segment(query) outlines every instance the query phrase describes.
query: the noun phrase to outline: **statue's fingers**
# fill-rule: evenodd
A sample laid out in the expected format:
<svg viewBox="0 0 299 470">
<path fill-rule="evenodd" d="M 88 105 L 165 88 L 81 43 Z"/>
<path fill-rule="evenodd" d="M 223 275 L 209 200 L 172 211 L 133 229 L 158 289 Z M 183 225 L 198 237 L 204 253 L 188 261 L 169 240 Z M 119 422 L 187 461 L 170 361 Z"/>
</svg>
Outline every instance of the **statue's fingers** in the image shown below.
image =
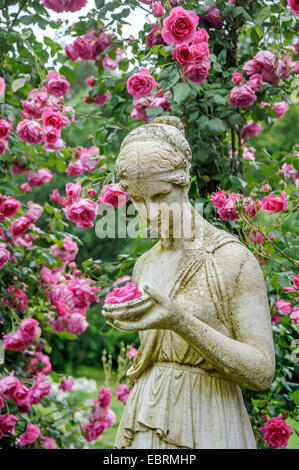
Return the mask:
<svg viewBox="0 0 299 470">
<path fill-rule="evenodd" d="M 146 285 L 145 287 L 144 285 L 144 290 L 155 302 L 164 307 L 165 307 L 168 305 L 169 301 L 169 299 L 165 296 L 161 294 L 156 290 Z"/>
<path fill-rule="evenodd" d="M 123 332 L 125 332 L 127 331 L 121 328 L 116 325 L 114 324 L 116 323 L 111 323 L 108 321 L 106 321 L 106 325 L 107 323 L 110 327 L 111 326 L 116 329 Z"/>
</svg>

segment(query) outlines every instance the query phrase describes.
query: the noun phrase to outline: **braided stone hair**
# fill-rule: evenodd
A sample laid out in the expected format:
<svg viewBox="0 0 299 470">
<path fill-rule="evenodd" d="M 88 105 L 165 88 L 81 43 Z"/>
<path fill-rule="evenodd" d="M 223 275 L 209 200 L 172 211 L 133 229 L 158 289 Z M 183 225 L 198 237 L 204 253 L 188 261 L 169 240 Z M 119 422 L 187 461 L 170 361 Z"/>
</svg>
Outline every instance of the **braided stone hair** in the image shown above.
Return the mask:
<svg viewBox="0 0 299 470">
<path fill-rule="evenodd" d="M 184 127 L 180 119 L 174 116 L 161 116 L 154 119 L 152 123 L 140 126 L 129 133 L 122 142 L 119 155 L 116 162 L 117 171 L 121 179 L 120 185 L 125 190 L 127 185 L 125 179 L 134 177 L 142 179 L 151 176 L 157 176 L 162 173 L 166 174 L 163 180 L 177 185 L 188 186 L 190 182 L 190 177 L 189 172 L 191 164 L 191 149 L 185 137 Z"/>
</svg>

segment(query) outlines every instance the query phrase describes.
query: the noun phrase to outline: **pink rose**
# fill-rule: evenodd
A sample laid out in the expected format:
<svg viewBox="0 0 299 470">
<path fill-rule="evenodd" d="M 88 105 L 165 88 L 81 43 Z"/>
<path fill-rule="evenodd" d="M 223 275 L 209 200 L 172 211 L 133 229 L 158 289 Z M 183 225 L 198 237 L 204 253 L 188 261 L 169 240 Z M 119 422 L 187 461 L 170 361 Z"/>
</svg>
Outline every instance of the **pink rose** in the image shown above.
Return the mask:
<svg viewBox="0 0 299 470">
<path fill-rule="evenodd" d="M 81 37 L 78 37 L 75 41 L 73 45 L 73 50 L 75 54 L 83 60 L 88 60 L 92 58 L 93 54 L 92 46 L 91 46 L 90 42 L 85 39 Z"/>
<path fill-rule="evenodd" d="M 45 127 L 43 130 L 43 138 L 47 143 L 51 144 L 55 144 L 58 140 L 59 139 L 61 134 L 61 130 L 54 127 Z"/>
<path fill-rule="evenodd" d="M 91 44 L 92 44 L 92 59 L 95 60 L 100 60 L 100 56 L 101 52 L 109 46 L 110 42 L 109 37 L 103 32 L 101 32 L 99 36 L 94 38 L 94 39 Z"/>
<path fill-rule="evenodd" d="M 75 199 L 79 198 L 80 195 L 82 191 L 82 187 L 80 184 L 72 183 L 67 183 L 65 187 L 66 189 L 66 195 L 71 198 Z"/>
<path fill-rule="evenodd" d="M 83 315 L 74 313 L 67 320 L 67 324 L 66 328 L 67 330 L 70 334 L 79 335 L 83 332 L 85 331 L 88 326 L 88 323 Z"/>
<path fill-rule="evenodd" d="M 41 329 L 39 327 L 38 321 L 32 318 L 26 318 L 21 321 L 19 329 L 24 341 L 26 345 L 30 345 L 34 341 L 39 338 L 41 333 Z"/>
<path fill-rule="evenodd" d="M 71 261 L 75 259 L 79 250 L 79 248 L 76 242 L 72 240 L 72 238 L 68 236 L 67 235 L 64 239 L 62 248 L 59 248 L 58 245 L 53 245 L 51 248 L 54 255 L 60 258 L 64 263 L 67 262 Z"/>
<path fill-rule="evenodd" d="M 295 278 L 294 277 L 292 281 L 294 285 L 296 288 L 297 289 L 299 289 L 299 272 Z"/>
<path fill-rule="evenodd" d="M 235 84 L 236 85 L 240 85 L 242 83 L 243 75 L 242 73 L 234 72 L 232 76 L 232 80 Z"/>
<path fill-rule="evenodd" d="M 215 207 L 220 208 L 223 206 L 227 198 L 226 194 L 224 190 L 220 190 L 222 191 L 218 191 L 215 195 L 211 195 L 211 199 Z"/>
<path fill-rule="evenodd" d="M 56 443 L 54 439 L 52 438 L 46 438 L 43 443 L 42 446 L 42 448 L 47 449 L 55 449 L 56 447 Z"/>
<path fill-rule="evenodd" d="M 59 385 L 59 389 L 63 390 L 65 392 L 71 392 L 74 384 L 74 381 L 72 377 L 67 377 L 69 378 L 63 377 L 62 380 L 61 384 Z"/>
<path fill-rule="evenodd" d="M 132 278 L 131 276 L 125 275 L 120 277 L 119 278 L 115 280 L 113 284 L 112 284 L 114 287 L 121 283 L 126 281 L 130 281 Z"/>
<path fill-rule="evenodd" d="M 140 297 L 142 293 L 134 283 L 128 282 L 125 286 L 118 288 L 114 288 L 112 292 L 108 293 L 105 298 L 105 304 L 119 303 L 126 302 L 133 299 Z"/>
<path fill-rule="evenodd" d="M 14 285 L 11 285 L 7 290 L 8 294 L 13 294 L 8 298 L 3 298 L 2 301 L 4 305 L 7 305 L 21 311 L 25 310 L 27 306 L 28 300 L 27 296 L 25 292 Z"/>
<path fill-rule="evenodd" d="M 292 427 L 288 425 L 282 417 L 275 417 L 270 419 L 264 427 L 259 427 L 259 431 L 264 432 L 263 440 L 267 442 L 268 445 L 272 448 L 283 448 L 287 446 L 290 436 L 292 432 Z"/>
<path fill-rule="evenodd" d="M 95 197 L 96 195 L 96 190 L 92 188 L 88 190 L 88 195 L 91 197 Z"/>
<path fill-rule="evenodd" d="M 66 172 L 67 176 L 72 176 L 76 177 L 79 176 L 85 172 L 85 168 L 84 168 L 82 163 L 80 160 L 76 160 L 78 161 L 70 162 L 68 165 Z"/>
<path fill-rule="evenodd" d="M 12 221 L 10 225 L 9 230 L 11 234 L 14 239 L 19 237 L 26 233 L 32 223 L 32 222 L 31 218 L 24 216 L 22 216 Z"/>
<path fill-rule="evenodd" d="M 250 80 L 249 78 L 248 86 L 253 90 L 258 89 L 256 90 L 260 91 L 262 87 L 263 78 L 261 74 L 256 73 L 256 74 L 251 75 Z"/>
<path fill-rule="evenodd" d="M 287 206 L 287 197 L 285 192 L 281 190 L 281 197 L 276 196 L 272 194 L 264 198 L 261 202 L 261 203 L 263 210 L 271 214 L 285 210 Z"/>
<path fill-rule="evenodd" d="M 96 421 L 93 423 L 91 423 L 86 426 L 87 431 L 85 435 L 85 439 L 89 442 L 90 442 L 97 439 L 104 431 L 108 426 L 108 424 L 103 420 L 99 420 L 101 421 Z"/>
<path fill-rule="evenodd" d="M 97 405 L 101 407 L 102 408 L 108 408 L 110 405 L 112 400 L 112 396 L 111 389 L 109 388 L 105 388 L 103 385 L 100 389 L 99 394 L 99 396 L 97 400 Z"/>
<path fill-rule="evenodd" d="M 42 214 L 44 209 L 42 205 L 37 204 L 32 201 L 28 201 L 27 205 L 29 206 L 29 209 L 26 214 L 27 216 L 28 217 L 34 222 L 40 218 Z"/>
<path fill-rule="evenodd" d="M 42 128 L 40 124 L 37 122 L 26 119 L 18 123 L 17 128 L 17 133 L 20 140 L 27 142 L 25 143 L 34 144 L 40 144 L 43 140 L 42 132 Z"/>
<path fill-rule="evenodd" d="M 233 193 L 231 193 L 222 206 L 218 209 L 218 213 L 222 220 L 238 220 L 239 218 L 237 211 L 235 207 L 236 200 L 240 199 L 240 195 Z"/>
<path fill-rule="evenodd" d="M 19 380 L 15 377 L 14 376 L 14 371 L 12 371 L 9 375 L 2 378 L 0 378 L 0 393 L 5 394 L 7 394 L 11 399 L 11 395 L 14 390 L 18 385 L 19 384 Z"/>
<path fill-rule="evenodd" d="M 204 8 L 209 10 L 209 14 L 200 17 L 201 20 L 208 23 L 210 26 L 216 29 L 220 29 L 221 28 L 223 24 L 223 20 L 220 13 L 219 9 L 214 5 L 210 7 L 204 7 Z"/>
<path fill-rule="evenodd" d="M 193 12 L 188 12 L 180 6 L 172 9 L 170 15 L 163 20 L 162 36 L 166 43 L 169 44 L 178 43 L 178 44 L 191 42 L 194 38 L 196 33 L 196 28 L 198 24 L 199 19 L 197 15 Z"/>
<path fill-rule="evenodd" d="M 27 193 L 31 192 L 32 188 L 28 183 L 23 183 L 20 185 L 20 189 L 24 192 Z"/>
<path fill-rule="evenodd" d="M 158 85 L 154 79 L 150 74 L 149 70 L 145 68 L 141 67 L 138 73 L 134 74 L 130 76 L 127 82 L 127 89 L 129 94 L 136 98 L 147 95 Z"/>
<path fill-rule="evenodd" d="M 42 114 L 42 118 L 44 127 L 53 127 L 57 129 L 61 129 L 64 125 L 64 121 L 63 116 L 56 112 L 51 109 L 46 109 Z"/>
<path fill-rule="evenodd" d="M 153 12 L 156 17 L 160 17 L 163 16 L 163 7 L 160 1 L 153 1 L 152 6 Z"/>
<path fill-rule="evenodd" d="M 278 309 L 282 311 L 284 315 L 286 315 L 290 312 L 292 307 L 291 308 L 291 303 L 287 301 L 283 300 L 277 300 L 276 305 L 278 308 Z"/>
<path fill-rule="evenodd" d="M 18 385 L 15 387 L 10 396 L 15 402 L 18 407 L 21 407 L 26 404 L 29 403 L 29 389 L 24 385 L 23 381 L 20 381 Z"/>
<path fill-rule="evenodd" d="M 21 209 L 22 204 L 17 200 L 9 196 L 6 196 L 0 203 L 0 218 L 3 214 L 4 217 L 13 217 L 17 212 L 20 207 Z"/>
<path fill-rule="evenodd" d="M 4 78 L 2 77 L 0 77 L 0 94 L 1 96 L 4 92 L 6 88 L 6 84 Z"/>
<path fill-rule="evenodd" d="M 273 109 L 277 114 L 277 118 L 279 118 L 285 115 L 289 108 L 288 109 L 288 104 L 284 101 L 280 102 L 278 102 L 273 105 L 271 109 Z"/>
<path fill-rule="evenodd" d="M 20 445 L 23 446 L 34 443 L 38 438 L 40 435 L 40 428 L 37 426 L 32 424 L 28 424 L 26 429 L 25 433 L 21 434 L 20 439 Z"/>
<path fill-rule="evenodd" d="M 103 66 L 110 69 L 111 70 L 116 70 L 120 62 L 125 51 L 122 49 L 116 48 L 116 59 L 111 59 L 108 54 L 105 54 L 105 56 L 103 60 Z"/>
<path fill-rule="evenodd" d="M 184 68 L 183 72 L 184 76 L 188 78 L 195 83 L 202 83 L 207 77 L 210 67 L 210 63 L 208 59 L 204 57 L 204 58 L 199 61 L 195 63 L 191 63 L 185 67 Z"/>
<path fill-rule="evenodd" d="M 58 73 L 52 70 L 48 73 L 47 80 L 47 91 L 54 96 L 58 98 L 67 94 L 68 94 L 70 88 L 70 84 L 69 83 L 63 75 L 59 77 Z"/>
<path fill-rule="evenodd" d="M 299 1 L 297 0 L 287 0 L 287 3 L 291 10 L 292 11 L 294 12 L 296 16 L 299 14 Z"/>
<path fill-rule="evenodd" d="M 0 155 L 2 155 L 6 152 L 8 144 L 7 141 L 3 140 L 0 140 Z"/>
<path fill-rule="evenodd" d="M 15 433 L 15 425 L 18 420 L 19 422 L 19 418 L 11 414 L 0 415 L 0 427 L 3 431 L 8 433 L 13 434 Z"/>
<path fill-rule="evenodd" d="M 0 270 L 2 270 L 5 265 L 9 262 L 10 258 L 10 253 L 5 247 L 1 246 L 0 247 Z"/>
<path fill-rule="evenodd" d="M 76 62 L 79 56 L 78 55 L 73 46 L 74 45 L 69 45 L 65 46 L 65 51 L 68 58 L 74 62 Z"/>
<path fill-rule="evenodd" d="M 116 416 L 114 412 L 109 408 L 108 408 L 105 413 L 102 419 L 105 423 L 106 422 L 108 427 L 112 427 L 115 424 L 116 420 Z"/>
<path fill-rule="evenodd" d="M 209 35 L 205 29 L 201 28 L 196 33 L 195 37 L 193 41 L 193 44 L 196 44 L 204 42 L 208 42 L 209 38 Z"/>
<path fill-rule="evenodd" d="M 27 174 L 27 178 L 29 185 L 34 186 L 39 186 L 47 183 L 51 181 L 53 177 L 53 175 L 51 171 L 47 168 L 42 168 L 35 172 L 30 170 Z"/>
<path fill-rule="evenodd" d="M 135 348 L 133 347 L 129 350 L 128 355 L 128 357 L 131 359 L 135 358 L 138 352 L 139 351 Z"/>
<path fill-rule="evenodd" d="M 124 404 L 126 404 L 130 391 L 130 389 L 128 385 L 124 384 L 119 384 L 115 391 L 115 393 L 120 401 Z"/>
<path fill-rule="evenodd" d="M 192 62 L 195 62 L 193 63 L 200 61 L 201 59 L 209 57 L 210 52 L 209 49 L 208 43 L 205 43 L 201 42 L 203 43 L 193 44 L 190 46 L 192 57 Z"/>
<path fill-rule="evenodd" d="M 260 124 L 252 120 L 251 120 L 242 128 L 241 133 L 241 138 L 243 139 L 246 137 L 252 138 L 260 133 L 262 129 Z"/>
<path fill-rule="evenodd" d="M 98 204 L 88 199 L 80 199 L 65 207 L 64 211 L 68 220 L 70 220 L 75 223 L 79 227 L 88 228 L 93 226 L 93 221 L 96 217 Z"/>
<path fill-rule="evenodd" d="M 123 205 L 128 201 L 130 197 L 128 193 L 124 191 L 122 191 L 117 183 L 112 183 L 103 187 L 100 195 L 98 199 L 98 203 L 103 203 L 108 205 L 112 205 L 113 207 L 117 208 Z"/>
<path fill-rule="evenodd" d="M 45 375 L 40 375 L 37 379 L 35 383 L 33 385 L 29 390 L 29 395 L 30 403 L 33 404 L 39 404 L 44 397 L 49 395 L 51 390 L 51 385 L 48 383 L 44 382 Z"/>
<path fill-rule="evenodd" d="M 229 100 L 230 104 L 237 107 L 244 108 L 250 106 L 254 103 L 257 98 L 255 94 L 252 90 L 248 85 L 241 85 L 235 87 L 230 91 L 229 96 Z"/>
<path fill-rule="evenodd" d="M 10 131 L 12 127 L 6 120 L 0 119 L 0 140 L 3 140 L 10 136 Z"/>
<path fill-rule="evenodd" d="M 3 339 L 4 343 L 4 348 L 8 350 L 17 351 L 24 350 L 26 347 L 23 337 L 19 329 L 14 333 L 9 333 L 5 335 L 4 335 Z"/>
<path fill-rule="evenodd" d="M 299 324 L 299 308 L 297 307 L 295 307 L 291 313 L 290 316 L 291 319 L 297 323 L 298 326 Z"/>
<path fill-rule="evenodd" d="M 53 190 L 51 196 L 50 194 L 50 199 L 54 202 L 58 202 L 60 198 L 60 196 L 59 192 L 57 188 L 56 188 L 54 189 Z"/>
<path fill-rule="evenodd" d="M 154 24 L 151 29 L 151 30 L 147 36 L 146 39 L 147 46 L 151 48 L 152 47 L 155 45 L 166 45 L 166 43 L 163 39 L 161 33 L 162 32 L 161 28 L 159 24 Z"/>
</svg>

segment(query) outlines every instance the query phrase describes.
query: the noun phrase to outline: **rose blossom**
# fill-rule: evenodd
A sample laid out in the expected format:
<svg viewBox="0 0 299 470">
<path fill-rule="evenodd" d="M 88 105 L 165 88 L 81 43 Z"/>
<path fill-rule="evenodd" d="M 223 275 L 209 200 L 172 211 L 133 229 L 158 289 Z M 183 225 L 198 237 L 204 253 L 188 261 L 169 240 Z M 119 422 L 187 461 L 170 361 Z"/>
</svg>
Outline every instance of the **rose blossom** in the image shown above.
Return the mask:
<svg viewBox="0 0 299 470">
<path fill-rule="evenodd" d="M 3 140 L 10 136 L 10 131 L 12 127 L 6 120 L 0 119 L 0 140 Z"/>
<path fill-rule="evenodd" d="M 63 116 L 62 116 L 57 112 L 56 112 L 51 109 L 47 109 L 45 110 L 44 110 L 41 117 L 42 117 L 44 127 L 53 127 L 57 129 L 61 129 L 64 125 L 64 121 Z"/>
<path fill-rule="evenodd" d="M 163 7 L 160 1 L 154 1 L 152 4 L 152 6 L 153 12 L 156 17 L 160 17 L 163 16 Z"/>
<path fill-rule="evenodd" d="M 191 42 L 194 38 L 196 33 L 196 29 L 199 19 L 197 15 L 193 12 L 188 12 L 180 6 L 172 9 L 170 15 L 163 20 L 162 36 L 166 43 L 169 44 L 178 43 L 178 44 Z"/>
<path fill-rule="evenodd" d="M 136 348 L 132 347 L 129 351 L 128 353 L 128 357 L 132 359 L 133 358 L 137 355 L 138 351 Z"/>
<path fill-rule="evenodd" d="M 262 129 L 260 124 L 252 120 L 251 120 L 242 128 L 241 133 L 241 138 L 243 139 L 246 137 L 252 138 L 260 133 Z"/>
<path fill-rule="evenodd" d="M 234 72 L 232 76 L 232 80 L 235 84 L 236 85 L 240 85 L 242 83 L 243 75 L 242 73 Z"/>
<path fill-rule="evenodd" d="M 238 220 L 239 218 L 235 205 L 236 201 L 240 198 L 240 195 L 233 193 L 231 193 L 222 206 L 218 209 L 218 213 L 222 220 Z"/>
<path fill-rule="evenodd" d="M 207 77 L 210 67 L 210 63 L 208 59 L 204 57 L 204 58 L 199 61 L 195 63 L 191 63 L 185 67 L 184 68 L 183 72 L 184 76 L 185 76 L 195 83 L 202 83 Z"/>
<path fill-rule="evenodd" d="M 76 62 L 79 56 L 78 55 L 73 46 L 74 45 L 66 45 L 65 48 L 66 56 L 67 54 L 68 58 L 74 62 Z"/>
<path fill-rule="evenodd" d="M 53 70 L 52 70 L 48 72 L 47 79 L 47 91 L 54 96 L 59 98 L 60 97 L 65 95 L 68 94 L 70 88 L 70 84 L 69 83 L 63 75 L 59 76 L 57 72 Z"/>
<path fill-rule="evenodd" d="M 79 198 L 80 195 L 82 191 L 82 187 L 80 184 L 72 183 L 67 183 L 65 187 L 66 189 L 66 195 L 71 198 L 75 199 Z"/>
<path fill-rule="evenodd" d="M 0 155 L 2 155 L 6 152 L 8 144 L 7 141 L 3 140 L 0 140 Z"/>
<path fill-rule="evenodd" d="M 103 386 L 102 386 L 99 392 L 99 396 L 97 400 L 97 405 L 101 407 L 101 408 L 105 408 L 109 407 L 111 403 L 112 397 L 111 389 L 110 388 L 106 388 Z"/>
<path fill-rule="evenodd" d="M 130 94 L 135 98 L 148 95 L 157 85 L 156 81 L 154 79 L 150 74 L 149 70 L 143 67 L 141 67 L 138 73 L 134 74 L 128 78 L 127 85 L 127 89 L 129 94 Z"/>
<path fill-rule="evenodd" d="M 14 239 L 19 237 L 26 233 L 32 223 L 32 222 L 31 218 L 24 216 L 22 216 L 12 221 L 10 225 L 9 230 L 11 234 Z"/>
<path fill-rule="evenodd" d="M 78 335 L 85 331 L 88 326 L 88 323 L 83 315 L 75 313 L 74 313 L 67 319 L 67 323 L 66 327 L 67 331 L 71 334 Z"/>
<path fill-rule="evenodd" d="M 287 301 L 283 300 L 277 300 L 276 305 L 278 308 L 278 309 L 282 311 L 284 315 L 286 315 L 290 312 L 292 307 L 291 308 L 291 303 Z"/>
<path fill-rule="evenodd" d="M 130 389 L 128 385 L 124 384 L 119 384 L 115 391 L 115 393 L 120 401 L 124 404 L 126 404 L 130 391 Z"/>
<path fill-rule="evenodd" d="M 243 108 L 250 106 L 254 103 L 257 98 L 255 94 L 252 90 L 248 85 L 241 85 L 233 88 L 229 93 L 229 101 L 231 105 Z"/>
<path fill-rule="evenodd" d="M 177 44 L 175 47 L 175 51 L 171 51 L 173 52 L 173 57 L 177 60 L 180 65 L 184 66 L 189 64 L 192 60 L 192 51 L 188 44 L 183 43 L 181 44 Z"/>
<path fill-rule="evenodd" d="M 29 171 L 27 174 L 27 178 L 29 185 L 34 186 L 39 186 L 47 183 L 51 181 L 53 177 L 53 175 L 51 171 L 47 168 L 42 168 L 37 171 Z"/>
<path fill-rule="evenodd" d="M 287 206 L 287 197 L 285 191 L 281 191 L 281 197 L 276 196 L 272 194 L 264 198 L 261 202 L 261 203 L 263 210 L 271 214 L 285 210 Z"/>
<path fill-rule="evenodd" d="M 32 318 L 26 318 L 21 321 L 19 329 L 22 336 L 26 345 L 32 344 L 32 342 L 39 338 L 41 334 L 41 330 L 39 326 L 38 321 Z"/>
<path fill-rule="evenodd" d="M 149 33 L 146 38 L 146 42 L 149 48 L 153 47 L 155 45 L 166 45 L 166 43 L 163 39 L 161 33 L 162 32 L 161 28 L 159 24 L 153 24 L 151 30 Z"/>
<path fill-rule="evenodd" d="M 299 1 L 297 0 L 287 0 L 287 3 L 291 10 L 292 11 L 294 12 L 296 16 L 299 14 Z"/>
<path fill-rule="evenodd" d="M 24 350 L 26 347 L 23 337 L 20 330 L 18 330 L 14 333 L 9 333 L 5 335 L 4 334 L 3 340 L 4 344 L 4 348 L 8 350 L 17 351 Z"/>
<path fill-rule="evenodd" d="M 205 29 L 201 28 L 196 33 L 195 37 L 193 41 L 193 44 L 196 44 L 204 42 L 208 42 L 209 38 L 209 35 Z"/>
<path fill-rule="evenodd" d="M 211 194 L 211 199 L 215 207 L 220 208 L 223 206 L 227 198 L 226 194 L 224 190 L 220 190 L 222 191 L 219 191 L 214 195 Z"/>
<path fill-rule="evenodd" d="M 105 298 L 105 304 L 119 303 L 126 302 L 133 299 L 140 297 L 142 293 L 134 283 L 128 282 L 125 286 L 118 288 L 114 288 L 112 292 L 108 293 Z"/>
<path fill-rule="evenodd" d="M 261 74 L 256 73 L 256 74 L 251 75 L 249 80 L 248 82 L 248 86 L 253 90 L 258 89 L 256 90 L 260 91 L 262 87 L 263 78 Z"/>
<path fill-rule="evenodd" d="M 102 421 L 96 421 L 93 423 L 88 424 L 85 428 L 87 429 L 87 431 L 85 435 L 85 439 L 89 442 L 90 442 L 97 439 L 104 431 L 108 426 L 108 425 L 105 421 L 101 420 Z"/>
<path fill-rule="evenodd" d="M 83 60 L 88 60 L 92 58 L 93 52 L 90 42 L 85 39 L 81 37 L 78 37 L 75 41 L 73 45 L 73 50 L 75 54 Z"/>
<path fill-rule="evenodd" d="M 0 245 L 0 270 L 2 270 L 5 265 L 9 262 L 10 258 L 10 252 L 4 247 Z"/>
<path fill-rule="evenodd" d="M 59 386 L 59 390 L 60 389 L 65 392 L 71 392 L 74 384 L 74 381 L 72 377 L 67 377 L 69 378 L 63 377 L 61 378 L 62 382 Z"/>
<path fill-rule="evenodd" d="M 28 193 L 31 192 L 32 188 L 28 183 L 22 183 L 20 186 L 21 191 Z"/>
<path fill-rule="evenodd" d="M 43 443 L 42 446 L 42 448 L 47 449 L 55 449 L 56 447 L 56 443 L 54 439 L 52 438 L 46 438 Z M 42 439 L 44 438 L 43 436 Z"/>
<path fill-rule="evenodd" d="M 40 144 L 43 140 L 42 132 L 42 128 L 40 124 L 37 122 L 26 119 L 18 123 L 17 128 L 17 133 L 20 140 L 27 142 L 25 143 L 34 144 Z"/>
<path fill-rule="evenodd" d="M 108 205 L 112 205 L 113 207 L 117 208 L 123 205 L 128 201 L 130 197 L 128 193 L 124 191 L 122 191 L 117 183 L 112 183 L 103 187 L 100 195 L 98 199 L 98 203 L 103 203 Z"/>
<path fill-rule="evenodd" d="M 289 108 L 288 109 L 288 104 L 284 101 L 280 102 L 278 102 L 273 105 L 271 109 L 273 109 L 277 114 L 277 118 L 279 118 L 285 115 Z"/>
<path fill-rule="evenodd" d="M 69 163 L 66 172 L 67 176 L 79 176 L 85 172 L 85 170 L 81 161 L 79 160 L 77 160 Z"/>
<path fill-rule="evenodd" d="M 297 307 L 295 307 L 291 313 L 290 316 L 291 319 L 296 322 L 299 327 L 299 308 Z"/>
<path fill-rule="evenodd" d="M 75 241 L 74 242 L 70 236 L 66 236 L 64 239 L 62 248 L 59 248 L 58 245 L 52 245 L 51 249 L 55 256 L 59 257 L 63 262 L 67 262 L 71 261 L 75 259 L 79 250 L 77 243 Z"/>
<path fill-rule="evenodd" d="M 223 21 L 219 10 L 214 4 L 213 6 L 207 7 L 202 7 L 210 11 L 209 12 L 208 14 L 200 17 L 201 20 L 208 23 L 210 26 L 216 29 L 220 29 L 222 27 Z"/>
<path fill-rule="evenodd" d="M 16 214 L 18 210 L 22 205 L 19 201 L 9 196 L 7 196 L 3 198 L 3 199 L 0 203 L 0 218 L 2 218 L 2 214 L 5 217 L 12 217 Z"/>
<path fill-rule="evenodd" d="M 25 433 L 21 434 L 20 439 L 20 445 L 23 446 L 34 443 L 38 438 L 40 435 L 40 428 L 37 426 L 32 424 L 28 424 L 26 429 Z"/>
<path fill-rule="evenodd" d="M 11 414 L 0 415 L 0 427 L 3 431 L 8 433 L 13 434 L 15 433 L 15 423 L 20 419 Z"/>
<path fill-rule="evenodd" d="M 259 427 L 259 431 L 264 432 L 263 440 L 267 442 L 268 445 L 272 448 L 283 448 L 287 446 L 290 436 L 292 432 L 292 427 L 288 425 L 282 417 L 275 417 L 270 419 L 264 427 Z"/>
<path fill-rule="evenodd" d="M 68 220 L 70 220 L 75 223 L 79 227 L 88 228 L 93 226 L 93 221 L 96 217 L 98 204 L 88 199 L 80 199 L 65 207 L 64 211 Z"/>
</svg>

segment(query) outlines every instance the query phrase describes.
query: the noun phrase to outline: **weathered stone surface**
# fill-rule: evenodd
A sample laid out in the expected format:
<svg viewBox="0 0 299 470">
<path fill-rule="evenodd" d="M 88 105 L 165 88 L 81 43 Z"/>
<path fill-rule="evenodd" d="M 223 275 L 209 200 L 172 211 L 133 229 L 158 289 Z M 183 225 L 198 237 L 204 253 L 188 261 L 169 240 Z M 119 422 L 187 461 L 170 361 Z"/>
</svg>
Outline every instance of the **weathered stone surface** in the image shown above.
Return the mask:
<svg viewBox="0 0 299 470">
<path fill-rule="evenodd" d="M 240 386 L 253 390 L 265 390 L 272 384 L 275 368 L 275 361 L 271 323 L 266 288 L 261 268 L 253 254 L 234 236 L 211 225 L 192 207 L 188 199 L 191 152 L 185 137 L 182 123 L 175 117 L 162 117 L 129 133 L 122 144 L 116 167 L 121 178 L 121 187 L 129 193 L 138 211 L 159 234 L 160 239 L 153 248 L 140 257 L 134 268 L 133 280 L 144 293 L 143 297 L 121 304 L 104 306 L 103 313 L 109 324 L 122 331 L 139 331 L 141 345 L 127 376 L 132 387 L 120 424 L 115 444 L 116 448 L 254 448 L 256 444 L 241 392 Z M 174 209 L 168 222 L 167 210 L 170 206 Z M 156 203 L 163 205 L 164 209 L 157 210 Z M 176 229 L 181 226 L 178 236 Z"/>
</svg>

